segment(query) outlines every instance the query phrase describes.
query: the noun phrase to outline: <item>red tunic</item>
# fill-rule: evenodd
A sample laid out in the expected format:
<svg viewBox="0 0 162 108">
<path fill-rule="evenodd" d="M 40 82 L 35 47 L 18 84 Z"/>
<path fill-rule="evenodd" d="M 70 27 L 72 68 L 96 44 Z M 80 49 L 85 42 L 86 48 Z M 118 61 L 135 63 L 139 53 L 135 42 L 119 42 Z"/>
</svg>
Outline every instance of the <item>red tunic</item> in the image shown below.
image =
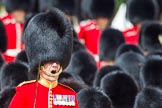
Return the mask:
<svg viewBox="0 0 162 108">
<path fill-rule="evenodd" d="M 54 88 L 52 88 L 52 93 L 53 97 L 52 108 L 78 108 L 78 103 L 76 98 L 76 94 L 73 90 L 66 86 L 61 84 L 59 84 Z M 32 82 L 32 83 L 25 84 L 16 88 L 16 93 L 11 102 L 9 106 L 9 108 L 34 108 L 34 96 L 35 98 L 36 84 L 37 84 L 36 82 Z M 36 106 L 35 108 L 48 108 L 48 96 L 49 88 L 48 88 L 44 86 L 39 83 L 38 84 L 36 99 Z M 66 101 L 68 105 L 62 105 L 58 105 L 59 102 L 64 102 L 64 104 L 65 104 Z M 69 105 L 71 104 L 67 102 L 74 102 L 76 103 L 71 106 Z M 53 105 L 56 104 L 57 102 L 57 105 Z"/>
<path fill-rule="evenodd" d="M 85 45 L 90 52 L 95 55 L 98 55 L 98 48 L 99 42 L 101 31 L 102 30 L 100 30 L 96 27 L 96 23 L 92 20 L 87 20 L 89 21 L 85 21 L 81 22 L 80 26 L 80 30 L 78 34 L 79 38 L 84 40 L 85 44 Z"/>
<path fill-rule="evenodd" d="M 23 46 L 21 42 L 21 36 L 24 24 L 23 26 L 22 22 L 21 24 L 16 22 L 14 18 L 9 14 L 7 15 L 2 18 L 1 19 L 5 26 L 6 31 L 7 35 L 7 43 L 8 41 L 7 50 L 5 53 L 6 54 L 3 54 L 4 57 L 7 62 L 12 62 L 16 56 L 21 50 Z"/>
<path fill-rule="evenodd" d="M 139 36 L 138 33 L 139 31 L 137 27 L 135 26 L 133 27 L 128 29 L 123 32 L 125 39 L 126 43 L 131 44 L 138 45 L 138 40 Z"/>
</svg>

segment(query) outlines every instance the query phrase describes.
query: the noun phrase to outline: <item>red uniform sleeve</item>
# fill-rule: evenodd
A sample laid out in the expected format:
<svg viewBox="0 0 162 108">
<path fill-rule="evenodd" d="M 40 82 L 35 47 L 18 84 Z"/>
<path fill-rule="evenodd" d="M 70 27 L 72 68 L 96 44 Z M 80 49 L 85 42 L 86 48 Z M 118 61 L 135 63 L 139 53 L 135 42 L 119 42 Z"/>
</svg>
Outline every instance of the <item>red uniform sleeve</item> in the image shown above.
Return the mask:
<svg viewBox="0 0 162 108">
<path fill-rule="evenodd" d="M 21 91 L 21 87 L 17 87 L 16 89 L 16 93 L 12 99 L 8 108 L 26 108 L 25 105 L 24 101 L 25 102 L 24 100 L 25 98 L 24 99 L 24 94 L 22 90 Z"/>
</svg>

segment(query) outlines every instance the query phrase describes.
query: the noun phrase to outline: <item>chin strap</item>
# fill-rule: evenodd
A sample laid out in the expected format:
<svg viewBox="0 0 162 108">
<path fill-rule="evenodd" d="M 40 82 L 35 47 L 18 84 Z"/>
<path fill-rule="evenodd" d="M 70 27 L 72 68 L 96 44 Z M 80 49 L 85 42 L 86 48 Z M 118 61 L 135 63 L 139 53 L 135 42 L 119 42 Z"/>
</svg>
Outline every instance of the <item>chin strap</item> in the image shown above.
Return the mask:
<svg viewBox="0 0 162 108">
<path fill-rule="evenodd" d="M 34 95 L 34 107 L 32 108 L 36 108 L 36 100 L 38 88 L 38 84 L 39 76 L 39 68 L 38 71 L 36 82 L 36 89 Z M 40 69 L 40 65 L 39 63 L 39 67 Z"/>
<path fill-rule="evenodd" d="M 59 76 L 59 75 L 62 71 L 62 67 L 60 67 L 59 71 L 53 74 L 52 73 L 47 71 L 44 67 L 45 66 L 41 66 L 40 69 L 42 71 L 47 75 L 51 77 L 55 77 Z"/>
</svg>

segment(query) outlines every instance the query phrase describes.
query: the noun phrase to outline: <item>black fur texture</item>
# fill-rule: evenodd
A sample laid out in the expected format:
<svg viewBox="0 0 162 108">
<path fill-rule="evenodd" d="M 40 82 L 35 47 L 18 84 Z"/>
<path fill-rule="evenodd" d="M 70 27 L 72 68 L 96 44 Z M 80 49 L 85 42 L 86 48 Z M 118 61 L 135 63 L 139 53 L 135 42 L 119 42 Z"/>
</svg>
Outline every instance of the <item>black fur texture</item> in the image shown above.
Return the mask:
<svg viewBox="0 0 162 108">
<path fill-rule="evenodd" d="M 127 44 L 123 43 L 125 44 L 120 45 L 118 49 L 117 50 L 115 59 L 116 58 L 117 58 L 121 55 L 126 52 L 132 51 L 133 52 L 138 53 L 142 55 L 144 55 L 142 51 L 138 46 L 131 44 Z"/>
<path fill-rule="evenodd" d="M 116 52 L 118 48 L 121 44 L 125 43 L 124 37 L 121 31 L 120 31 L 116 29 L 110 28 L 108 28 L 104 30 L 101 35 L 99 43 L 99 57 L 100 61 L 114 61 Z"/>
<path fill-rule="evenodd" d="M 140 92 L 136 97 L 134 108 L 162 108 L 162 93 L 161 89 L 155 88 L 145 88 L 141 91 Z"/>
<path fill-rule="evenodd" d="M 10 87 L 12 88 L 9 87 L 4 88 L 1 92 L 0 90 L 0 108 L 8 108 L 9 105 L 11 100 L 12 100 L 13 97 L 16 92 L 16 91 L 15 87 Z"/>
<path fill-rule="evenodd" d="M 9 11 L 9 13 L 14 11 L 17 10 L 25 10 L 23 11 L 28 12 L 30 9 L 31 4 L 31 0 L 2 0 L 2 2 L 4 5 L 7 11 L 8 13 Z"/>
<path fill-rule="evenodd" d="M 21 62 L 28 63 L 27 55 L 26 54 L 25 50 L 23 50 L 16 56 L 15 61 L 16 62 Z"/>
<path fill-rule="evenodd" d="M 128 0 L 127 3 L 127 8 L 128 6 L 127 11 L 128 19 L 134 24 L 135 24 L 148 20 L 157 20 L 159 12 L 158 4 L 157 4 L 156 0 Z"/>
<path fill-rule="evenodd" d="M 162 68 L 161 63 L 162 65 L 162 59 L 152 59 L 148 60 L 144 66 L 141 71 L 141 76 L 140 74 L 141 81 L 143 88 L 146 87 L 151 86 L 158 87 L 162 88 Z"/>
<path fill-rule="evenodd" d="M 41 65 L 48 62 L 59 62 L 63 69 L 65 69 L 69 62 L 71 57 L 72 47 L 72 43 L 73 37 L 71 24 L 70 23 L 66 17 L 64 13 L 59 10 L 55 8 L 52 8 L 49 12 L 45 13 L 42 13 L 38 14 L 31 19 L 28 24 L 24 32 L 25 39 L 25 49 L 28 59 L 30 67 L 30 72 L 32 72 L 36 76 L 38 71 L 37 71 L 39 64 Z"/>
<path fill-rule="evenodd" d="M 139 44 L 141 48 L 145 51 L 150 52 L 156 50 L 162 50 L 162 39 L 160 41 L 160 37 L 162 38 L 162 24 L 161 24 L 158 22 L 157 22 L 148 21 L 144 23 L 140 31 L 139 38 Z"/>
<path fill-rule="evenodd" d="M 3 88 L 7 86 L 10 87 L 14 87 L 19 86 L 17 85 L 24 81 L 27 81 L 28 79 L 28 68 L 25 64 L 19 63 L 13 63 L 15 62 L 7 64 L 6 64 L 2 66 L 0 73 L 0 78 L 1 88 L 3 91 Z"/>
<path fill-rule="evenodd" d="M 6 51 L 7 47 L 7 41 L 6 30 L 4 25 L 2 21 L 0 19 L 0 52 L 3 53 Z"/>
<path fill-rule="evenodd" d="M 87 85 L 92 86 L 96 71 L 97 71 L 97 68 L 96 63 L 92 55 L 85 50 L 82 50 L 78 51 L 74 53 L 73 53 L 70 63 L 67 68 L 67 71 L 70 72 L 71 72 L 77 75 L 82 78 L 82 79 Z"/>
<path fill-rule="evenodd" d="M 122 70 L 128 74 L 133 77 L 133 78 L 136 82 L 139 88 L 140 86 L 141 88 L 140 84 L 140 80 L 139 75 L 140 77 L 140 71 L 143 66 L 145 63 L 145 57 L 138 53 L 132 52 L 127 52 L 125 53 L 120 56 L 115 60 L 115 64 L 121 68 Z"/>
<path fill-rule="evenodd" d="M 86 89 L 82 89 L 78 94 L 78 97 L 77 97 L 79 105 L 79 108 L 113 108 L 112 105 L 112 103 L 109 97 L 104 93 L 102 93 L 104 92 L 100 90 L 95 88 L 90 88 Z"/>
<path fill-rule="evenodd" d="M 77 7 L 76 3 L 80 1 L 77 0 L 51 0 L 53 5 L 54 6 L 62 11 L 66 14 L 69 15 L 75 15 L 76 13 L 76 5 Z"/>
<path fill-rule="evenodd" d="M 93 18 L 104 17 L 111 19 L 113 17 L 115 9 L 115 2 L 116 4 L 115 0 L 93 0 L 91 3 L 90 7 Z"/>
<path fill-rule="evenodd" d="M 109 96 L 112 101 L 113 105 L 114 108 L 133 108 L 134 103 L 135 99 L 136 94 L 137 96 L 138 90 L 138 89 L 133 79 L 128 75 L 122 72 L 118 71 L 110 73 L 106 75 L 105 75 L 101 82 L 101 90 L 102 88 L 104 92 Z"/>
<path fill-rule="evenodd" d="M 94 87 L 100 87 L 100 84 L 103 77 L 107 74 L 117 70 L 122 70 L 120 68 L 114 65 L 115 66 L 105 66 L 99 69 L 96 73 L 95 78 L 93 84 Z"/>
</svg>

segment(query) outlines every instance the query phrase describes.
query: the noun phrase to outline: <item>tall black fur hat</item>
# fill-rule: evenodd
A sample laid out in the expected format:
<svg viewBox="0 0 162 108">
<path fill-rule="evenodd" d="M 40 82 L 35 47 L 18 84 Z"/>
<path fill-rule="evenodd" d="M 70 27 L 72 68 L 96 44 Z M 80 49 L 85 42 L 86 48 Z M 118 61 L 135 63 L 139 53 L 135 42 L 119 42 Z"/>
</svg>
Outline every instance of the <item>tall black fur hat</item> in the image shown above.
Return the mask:
<svg viewBox="0 0 162 108">
<path fill-rule="evenodd" d="M 93 84 L 94 87 L 100 87 L 100 83 L 102 79 L 106 74 L 117 70 L 122 70 L 120 68 L 114 65 L 115 66 L 105 66 L 99 69 L 96 73 L 95 78 Z"/>
<path fill-rule="evenodd" d="M 113 108 L 112 105 L 112 103 L 109 97 L 102 91 L 98 89 L 94 88 L 84 88 L 86 89 L 81 89 L 83 90 L 79 91 L 78 95 L 77 99 L 78 97 L 79 108 Z"/>
<path fill-rule="evenodd" d="M 0 39 L 1 37 L 0 42 L 0 52 L 3 53 L 6 51 L 7 47 L 7 39 L 5 27 L 2 21 L 0 19 Z"/>
<path fill-rule="evenodd" d="M 66 70 L 69 72 L 73 73 L 77 75 L 82 78 L 82 79 L 87 85 L 92 86 L 95 75 L 95 74 L 97 70 L 96 62 L 94 58 L 90 53 L 85 50 L 79 50 L 72 54 L 72 57 L 70 63 L 67 68 Z"/>
<path fill-rule="evenodd" d="M 161 63 L 162 65 L 162 59 L 152 59 L 148 60 L 144 66 L 141 71 L 141 76 L 140 74 L 141 82 L 143 84 L 140 84 L 144 87 L 153 86 L 162 88 L 162 68 Z"/>
<path fill-rule="evenodd" d="M 101 81 L 101 90 L 102 88 L 104 92 L 109 96 L 112 101 L 114 108 L 132 108 L 134 104 L 135 98 L 136 94 L 137 96 L 138 90 L 138 89 L 134 81 L 131 76 L 128 75 L 122 72 L 118 71 L 110 73 L 109 73 L 103 77 L 103 79 Z"/>
<path fill-rule="evenodd" d="M 162 93 L 161 89 L 155 88 L 144 88 L 143 90 L 139 92 L 139 93 L 136 97 L 134 108 L 162 108 L 162 103 L 161 105 L 162 99 Z"/>
<path fill-rule="evenodd" d="M 0 69 L 2 67 L 5 62 L 4 58 L 3 57 L 1 53 L 0 56 Z"/>
<path fill-rule="evenodd" d="M 48 11 L 51 6 L 51 0 L 38 0 L 38 8 L 39 12 L 44 12 Z M 52 0 L 54 1 L 56 0 Z"/>
<path fill-rule="evenodd" d="M 73 78 L 67 78 L 69 79 L 64 79 L 58 82 L 60 83 L 70 87 L 71 88 L 76 92 L 78 93 L 81 89 L 88 88 L 88 87 L 84 82 L 77 80 L 71 79 Z"/>
<path fill-rule="evenodd" d="M 162 24 L 161 24 L 158 22 L 151 22 L 148 21 L 144 23 L 140 31 L 139 38 L 139 44 L 141 48 L 145 51 L 151 52 L 152 51 L 157 50 L 161 50 L 162 48 Z"/>
<path fill-rule="evenodd" d="M 37 74 L 37 70 L 39 66 L 39 64 L 41 65 L 47 62 L 59 62 L 63 69 L 65 69 L 69 62 L 71 57 L 72 47 L 73 34 L 72 33 L 72 28 L 70 23 L 64 14 L 64 13 L 59 10 L 55 8 L 52 8 L 49 12 L 45 13 L 41 13 L 33 17 L 29 22 L 24 32 L 25 40 L 25 49 L 28 59 L 30 67 L 30 71 L 36 75 Z"/>
<path fill-rule="evenodd" d="M 75 52 L 79 50 L 86 50 L 86 49 L 85 45 L 80 42 L 78 38 L 77 34 L 73 29 L 73 52 Z"/>
<path fill-rule="evenodd" d="M 19 53 L 18 54 L 15 59 L 15 62 L 21 62 L 28 63 L 28 61 L 27 56 L 25 50 L 23 50 Z"/>
<path fill-rule="evenodd" d="M 91 5 L 90 4 L 91 8 L 90 7 L 91 11 L 93 18 L 102 17 L 106 17 L 110 19 L 111 19 L 114 13 L 115 7 L 115 0 L 92 0 Z"/>
<path fill-rule="evenodd" d="M 62 11 L 66 13 L 64 14 L 71 15 L 75 15 L 76 11 L 75 13 L 76 9 L 76 3 L 80 1 L 74 0 L 51 0 L 53 5 L 54 6 L 61 10 Z"/>
<path fill-rule="evenodd" d="M 132 52 L 127 52 L 125 53 L 120 56 L 115 60 L 115 64 L 118 66 L 127 73 L 134 78 L 134 79 L 140 88 L 140 83 L 139 79 L 140 79 L 139 77 L 140 73 L 140 69 L 141 69 L 145 62 L 145 57 L 142 55 L 138 53 Z"/>
<path fill-rule="evenodd" d="M 14 87 L 6 87 L 1 91 L 0 92 L 0 108 L 8 108 L 9 105 L 11 100 L 12 100 L 13 97 L 16 92 L 16 88 Z"/>
<path fill-rule="evenodd" d="M 81 5 L 81 14 L 83 18 L 88 19 L 92 17 L 92 15 L 90 14 L 92 14 L 90 9 L 91 5 L 91 2 L 94 0 L 82 0 Z"/>
<path fill-rule="evenodd" d="M 19 9 L 23 10 L 27 12 L 30 10 L 31 2 L 31 0 L 2 0 L 3 3 L 7 11 L 7 12 L 11 13 L 10 12 L 16 11 L 14 10 L 19 10 Z"/>
<path fill-rule="evenodd" d="M 145 56 L 146 60 L 147 61 L 151 59 L 162 59 L 162 51 L 160 50 L 156 50 L 151 52 L 150 52 Z"/>
<path fill-rule="evenodd" d="M 140 22 L 142 22 L 146 20 L 156 20 L 158 17 L 159 12 L 159 8 L 157 3 L 156 0 L 128 0 L 127 3 L 127 8 L 128 6 L 127 11 L 128 19 L 134 24 L 136 24 Z"/>
<path fill-rule="evenodd" d="M 118 48 L 121 44 L 125 43 L 124 37 L 121 31 L 120 31 L 116 29 L 110 28 L 106 28 L 101 35 L 101 37 L 99 43 L 99 57 L 100 61 L 114 61 L 116 52 Z"/>
<path fill-rule="evenodd" d="M 159 7 L 160 11 L 159 15 L 160 15 L 162 14 L 162 0 L 157 0 Z M 160 17 L 161 16 L 159 16 L 159 17 Z"/>
<path fill-rule="evenodd" d="M 123 43 L 125 44 L 120 45 L 118 49 L 117 50 L 115 59 L 116 58 L 117 58 L 121 55 L 126 52 L 132 51 L 133 52 L 138 53 L 142 55 L 144 55 L 142 51 L 138 46 L 131 44 L 127 44 Z"/>
<path fill-rule="evenodd" d="M 3 65 L 3 67 L 1 69 L 0 73 L 0 77 L 1 89 L 2 89 L 7 86 L 11 87 L 15 87 L 19 84 L 24 81 L 27 81 L 28 79 L 28 69 L 27 65 L 20 63 L 13 63 L 15 62 Z"/>
</svg>

